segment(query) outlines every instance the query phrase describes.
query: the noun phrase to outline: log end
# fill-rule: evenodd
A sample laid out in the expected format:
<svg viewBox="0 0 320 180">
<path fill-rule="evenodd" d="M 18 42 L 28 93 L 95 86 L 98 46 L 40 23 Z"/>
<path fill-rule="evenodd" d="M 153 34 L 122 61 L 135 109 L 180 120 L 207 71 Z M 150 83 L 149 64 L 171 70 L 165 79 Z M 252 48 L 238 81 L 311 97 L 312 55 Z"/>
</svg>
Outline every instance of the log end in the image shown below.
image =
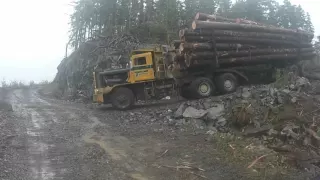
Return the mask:
<svg viewBox="0 0 320 180">
<path fill-rule="evenodd" d="M 192 24 L 192 29 L 195 30 L 197 26 L 197 25 L 196 21 L 193 21 Z"/>
<path fill-rule="evenodd" d="M 198 12 L 195 17 L 194 19 L 197 20 L 199 20 L 200 16 L 200 13 Z"/>
</svg>

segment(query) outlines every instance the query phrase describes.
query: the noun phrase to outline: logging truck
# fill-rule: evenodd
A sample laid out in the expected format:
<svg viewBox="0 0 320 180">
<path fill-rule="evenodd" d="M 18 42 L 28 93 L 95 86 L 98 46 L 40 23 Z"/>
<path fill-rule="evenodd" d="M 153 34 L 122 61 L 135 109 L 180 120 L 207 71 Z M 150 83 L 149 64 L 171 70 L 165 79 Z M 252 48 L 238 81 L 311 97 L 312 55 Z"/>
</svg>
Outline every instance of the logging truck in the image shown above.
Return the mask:
<svg viewBox="0 0 320 180">
<path fill-rule="evenodd" d="M 191 99 L 207 97 L 219 93 L 230 93 L 235 91 L 240 84 L 250 82 L 262 82 L 263 79 L 270 82 L 275 79 L 275 70 L 273 66 L 268 65 L 244 66 L 240 66 L 228 68 L 217 68 L 214 66 L 197 66 L 183 71 L 178 65 L 169 65 L 168 62 L 172 62 L 171 58 L 175 58 L 176 49 L 166 45 L 162 45 L 151 49 L 141 49 L 133 51 L 130 57 L 130 65 L 128 68 L 98 72 L 94 72 L 94 89 L 93 102 L 101 104 L 112 104 L 113 107 L 123 110 L 131 108 L 138 100 L 162 99 L 167 96 L 181 96 L 187 99 Z"/>
<path fill-rule="evenodd" d="M 130 66 L 123 69 L 98 72 L 94 72 L 94 92 L 93 101 L 99 103 L 111 103 L 115 108 L 122 109 L 128 109 L 132 107 L 137 100 L 160 99 L 169 95 L 179 95 L 185 98 L 190 99 L 207 97 L 217 93 L 229 93 L 235 91 L 240 84 L 257 82 L 261 83 L 274 82 L 276 69 L 291 66 L 297 74 L 300 68 L 296 65 L 299 61 L 313 58 L 316 54 L 311 42 L 313 38 L 313 34 L 302 30 L 294 30 L 265 25 L 251 21 L 241 19 L 235 20 L 207 14 L 197 13 L 191 29 L 181 29 L 179 33 L 180 40 L 175 42 L 173 46 L 163 45 L 149 49 L 140 49 L 133 51 L 130 57 Z"/>
</svg>

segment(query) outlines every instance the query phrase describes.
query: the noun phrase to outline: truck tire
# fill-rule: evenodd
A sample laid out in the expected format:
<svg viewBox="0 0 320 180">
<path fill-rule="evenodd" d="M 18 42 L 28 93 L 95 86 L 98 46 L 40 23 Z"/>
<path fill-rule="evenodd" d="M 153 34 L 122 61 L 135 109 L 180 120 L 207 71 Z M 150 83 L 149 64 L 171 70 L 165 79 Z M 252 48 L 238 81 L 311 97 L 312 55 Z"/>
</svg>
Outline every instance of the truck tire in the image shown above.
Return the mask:
<svg viewBox="0 0 320 180">
<path fill-rule="evenodd" d="M 125 87 L 121 87 L 116 89 L 115 89 L 111 96 L 111 102 L 114 108 L 121 110 L 126 110 L 132 108 L 132 105 L 133 107 L 135 101 L 135 97 L 133 91 L 130 89 Z"/>
<path fill-rule="evenodd" d="M 225 94 L 231 93 L 236 91 L 237 88 L 239 83 L 237 77 L 231 73 L 225 73 L 218 76 L 216 81 L 218 90 L 222 93 Z"/>
<path fill-rule="evenodd" d="M 211 79 L 204 77 L 200 77 L 192 81 L 192 82 L 190 86 L 191 92 L 193 98 L 203 98 L 211 96 L 215 90 L 215 87 Z"/>
</svg>

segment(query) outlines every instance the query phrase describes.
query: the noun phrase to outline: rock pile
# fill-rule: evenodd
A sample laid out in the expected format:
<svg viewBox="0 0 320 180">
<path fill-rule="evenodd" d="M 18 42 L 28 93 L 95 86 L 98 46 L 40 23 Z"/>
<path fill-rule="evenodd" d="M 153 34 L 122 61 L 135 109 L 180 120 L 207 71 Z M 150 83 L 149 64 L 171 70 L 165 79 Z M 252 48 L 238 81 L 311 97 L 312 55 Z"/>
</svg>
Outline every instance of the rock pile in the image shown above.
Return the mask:
<svg viewBox="0 0 320 180">
<path fill-rule="evenodd" d="M 182 103 L 172 115 L 172 124 L 179 126 L 187 122 L 191 122 L 196 125 L 195 127 L 205 130 L 211 136 L 219 131 L 221 132 L 238 133 L 242 134 L 244 137 L 260 139 L 264 145 L 278 152 L 284 153 L 300 166 L 320 172 L 317 163 L 320 163 L 320 151 L 318 150 L 320 143 L 320 121 L 319 117 L 320 111 L 320 100 L 314 88 L 319 82 L 315 81 L 310 82 L 307 78 L 301 77 L 294 77 L 290 79 L 289 85 L 279 88 L 275 88 L 273 84 L 240 88 L 236 93 L 223 96 Z M 302 160 L 300 156 L 292 156 L 292 154 L 301 154 L 305 157 Z"/>
</svg>

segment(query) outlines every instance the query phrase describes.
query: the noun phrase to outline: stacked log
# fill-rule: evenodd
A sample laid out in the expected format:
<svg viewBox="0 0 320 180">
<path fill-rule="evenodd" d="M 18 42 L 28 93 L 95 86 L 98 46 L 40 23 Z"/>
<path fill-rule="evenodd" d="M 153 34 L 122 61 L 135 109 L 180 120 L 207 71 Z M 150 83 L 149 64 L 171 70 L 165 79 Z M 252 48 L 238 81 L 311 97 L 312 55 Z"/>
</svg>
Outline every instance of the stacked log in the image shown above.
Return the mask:
<svg viewBox="0 0 320 180">
<path fill-rule="evenodd" d="M 218 65 L 230 66 L 233 65 L 244 65 L 270 63 L 275 63 L 283 61 L 295 61 L 309 59 L 315 56 L 315 51 L 312 45 L 313 34 L 302 30 L 287 29 L 263 24 L 245 19 L 231 19 L 218 16 L 201 13 L 197 13 L 191 29 L 182 29 L 179 33 L 180 40 L 175 42 L 175 47 L 179 53 L 177 58 L 179 65 L 183 62 L 182 66 L 187 68 L 192 66 L 213 64 Z"/>
</svg>

